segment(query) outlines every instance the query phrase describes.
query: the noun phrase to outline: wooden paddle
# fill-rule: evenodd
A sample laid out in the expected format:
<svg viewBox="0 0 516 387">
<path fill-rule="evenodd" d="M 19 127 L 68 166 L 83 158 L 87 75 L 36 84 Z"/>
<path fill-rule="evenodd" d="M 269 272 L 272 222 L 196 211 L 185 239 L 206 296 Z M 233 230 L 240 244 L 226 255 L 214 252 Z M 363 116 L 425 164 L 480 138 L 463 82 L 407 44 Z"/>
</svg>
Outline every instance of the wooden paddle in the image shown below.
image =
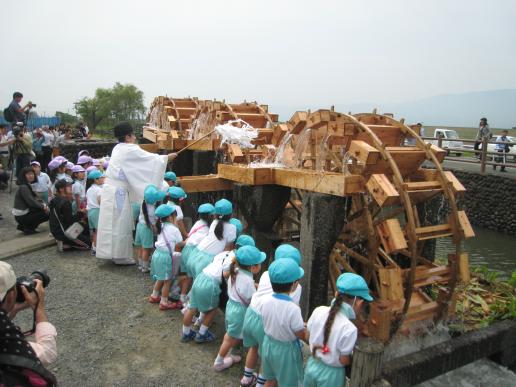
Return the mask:
<svg viewBox="0 0 516 387">
<path fill-rule="evenodd" d="M 216 129 L 213 130 L 206 134 L 201 137 L 188 145 L 180 150 L 175 153 L 178 154 L 188 149 L 199 142 L 203 140 L 207 137 L 216 132 Z"/>
</svg>

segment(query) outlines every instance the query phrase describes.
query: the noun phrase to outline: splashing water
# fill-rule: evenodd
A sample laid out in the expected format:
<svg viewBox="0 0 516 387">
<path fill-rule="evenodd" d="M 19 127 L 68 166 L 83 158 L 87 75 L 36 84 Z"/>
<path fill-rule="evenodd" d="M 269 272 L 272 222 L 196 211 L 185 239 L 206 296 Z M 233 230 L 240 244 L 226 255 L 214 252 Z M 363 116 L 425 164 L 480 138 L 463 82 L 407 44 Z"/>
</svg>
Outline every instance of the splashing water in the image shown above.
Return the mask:
<svg viewBox="0 0 516 387">
<path fill-rule="evenodd" d="M 274 159 L 273 164 L 278 164 L 282 166 L 286 166 L 288 164 L 286 160 L 285 159 L 285 152 L 287 145 L 291 145 L 291 142 L 293 137 L 294 136 L 290 133 L 284 135 L 281 142 L 276 151 L 276 155 Z"/>
<path fill-rule="evenodd" d="M 311 136 L 312 129 L 308 128 L 304 128 L 299 135 L 297 141 L 294 152 L 294 157 L 295 167 L 300 168 L 303 166 L 303 153 L 305 153 L 306 148 L 309 144 Z"/>
<path fill-rule="evenodd" d="M 383 356 L 383 361 L 385 361 L 407 355 L 446 341 L 451 339 L 448 327 L 442 324 L 439 324 L 434 327 L 429 327 L 422 323 L 413 328 L 416 333 L 411 333 L 408 337 L 401 334 L 396 334 L 386 347 Z"/>
<path fill-rule="evenodd" d="M 188 139 L 193 139 L 200 138 L 204 134 L 213 129 L 213 124 L 211 116 L 208 112 L 201 112 L 198 117 L 193 120 L 190 130 L 189 129 Z"/>
<path fill-rule="evenodd" d="M 218 125 L 214 128 L 221 137 L 221 143 L 236 144 L 243 148 L 253 148 L 256 146 L 251 142 L 258 137 L 258 130 L 253 127 L 246 122 L 240 119 L 235 120 L 231 120 L 224 124 Z"/>
<path fill-rule="evenodd" d="M 329 134 L 326 134 L 319 145 L 319 150 L 317 153 L 315 162 L 316 170 L 316 171 L 321 172 L 326 168 L 327 159 L 330 151 L 328 144 L 329 136 Z"/>
</svg>

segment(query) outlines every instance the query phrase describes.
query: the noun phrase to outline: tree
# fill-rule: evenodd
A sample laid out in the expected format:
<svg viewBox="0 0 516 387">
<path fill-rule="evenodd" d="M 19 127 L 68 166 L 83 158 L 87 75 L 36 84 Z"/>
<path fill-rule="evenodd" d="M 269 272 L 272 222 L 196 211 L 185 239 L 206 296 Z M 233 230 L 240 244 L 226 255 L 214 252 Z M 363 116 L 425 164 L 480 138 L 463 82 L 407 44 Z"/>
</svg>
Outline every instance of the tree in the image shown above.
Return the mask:
<svg viewBox="0 0 516 387">
<path fill-rule="evenodd" d="M 143 102 L 144 95 L 142 91 L 132 84 L 122 84 L 118 82 L 111 88 L 96 88 L 95 96 L 91 98 L 85 97 L 74 103 L 77 114 L 81 116 L 93 130 L 101 123 L 107 125 L 111 125 L 121 121 L 127 121 L 134 122 L 142 120 L 145 109 Z"/>
<path fill-rule="evenodd" d="M 75 116 L 64 112 L 56 111 L 55 116 L 59 118 L 61 123 L 69 124 L 74 125 L 78 122 L 78 117 Z"/>
</svg>

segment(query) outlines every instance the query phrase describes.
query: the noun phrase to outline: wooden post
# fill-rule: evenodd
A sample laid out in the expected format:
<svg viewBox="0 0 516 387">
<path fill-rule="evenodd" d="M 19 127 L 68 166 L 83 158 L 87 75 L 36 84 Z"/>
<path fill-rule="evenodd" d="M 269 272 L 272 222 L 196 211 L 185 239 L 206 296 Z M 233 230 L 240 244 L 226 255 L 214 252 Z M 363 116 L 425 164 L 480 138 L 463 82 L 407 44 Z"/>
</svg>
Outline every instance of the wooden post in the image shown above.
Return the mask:
<svg viewBox="0 0 516 387">
<path fill-rule="evenodd" d="M 372 385 L 372 383 L 381 377 L 382 367 L 382 357 L 384 349 L 384 345 L 372 338 L 362 338 L 358 340 L 353 353 L 352 367 L 351 372 L 350 387 L 368 387 Z"/>
<path fill-rule="evenodd" d="M 486 167 L 487 151 L 487 147 L 488 141 L 487 137 L 483 137 L 485 138 L 482 138 L 482 144 L 481 157 L 481 161 L 480 170 L 481 174 L 484 174 L 485 172 Z"/>
</svg>

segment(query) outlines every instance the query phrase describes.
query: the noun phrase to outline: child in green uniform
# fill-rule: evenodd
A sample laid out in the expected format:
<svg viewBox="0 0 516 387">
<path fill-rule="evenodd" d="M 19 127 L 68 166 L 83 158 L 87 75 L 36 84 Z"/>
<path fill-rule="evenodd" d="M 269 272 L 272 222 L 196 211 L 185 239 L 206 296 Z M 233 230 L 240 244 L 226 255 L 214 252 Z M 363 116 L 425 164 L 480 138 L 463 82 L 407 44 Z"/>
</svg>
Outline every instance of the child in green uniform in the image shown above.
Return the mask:
<svg viewBox="0 0 516 387">
<path fill-rule="evenodd" d="M 242 246 L 236 252 L 236 261 L 233 261 L 230 266 L 230 275 L 228 279 L 228 295 L 229 299 L 227 304 L 225 317 L 226 333 L 213 367 L 217 371 L 221 371 L 240 361 L 241 357 L 231 355 L 231 351 L 233 347 L 241 342 L 243 338 L 243 327 L 246 310 L 256 289 L 253 275 L 258 274 L 261 268 L 261 264 L 266 258 L 266 254 L 262 252 L 253 246 Z"/>
<path fill-rule="evenodd" d="M 293 259 L 283 258 L 274 261 L 269 267 L 268 271 L 274 293 L 267 296 L 262 309 L 262 317 L 265 334 L 262 345 L 261 352 L 264 377 L 267 381 L 266 385 L 271 385 L 274 380 L 280 387 L 297 387 L 303 382 L 303 362 L 299 339 L 305 340 L 305 332 L 304 323 L 299 306 L 292 301 L 290 296 L 305 273 Z"/>
<path fill-rule="evenodd" d="M 134 246 L 139 249 L 138 265 L 140 270 L 145 273 L 149 272 L 149 261 L 154 244 L 154 238 L 157 233 L 156 226 L 157 218 L 155 214 L 155 209 L 165 197 L 165 193 L 161 191 L 154 185 L 150 184 L 144 189 L 144 199 L 142 204 L 136 231 Z"/>
<path fill-rule="evenodd" d="M 351 363 L 351 356 L 357 337 L 357 327 L 349 320 L 354 320 L 365 301 L 372 301 L 367 284 L 361 276 L 351 273 L 344 273 L 339 276 L 336 282 L 337 291 L 330 307 L 320 306 L 314 310 L 307 324 L 307 334 L 312 355 L 307 362 L 303 387 L 332 386 L 342 386 L 345 382 L 345 366 Z"/>
</svg>

